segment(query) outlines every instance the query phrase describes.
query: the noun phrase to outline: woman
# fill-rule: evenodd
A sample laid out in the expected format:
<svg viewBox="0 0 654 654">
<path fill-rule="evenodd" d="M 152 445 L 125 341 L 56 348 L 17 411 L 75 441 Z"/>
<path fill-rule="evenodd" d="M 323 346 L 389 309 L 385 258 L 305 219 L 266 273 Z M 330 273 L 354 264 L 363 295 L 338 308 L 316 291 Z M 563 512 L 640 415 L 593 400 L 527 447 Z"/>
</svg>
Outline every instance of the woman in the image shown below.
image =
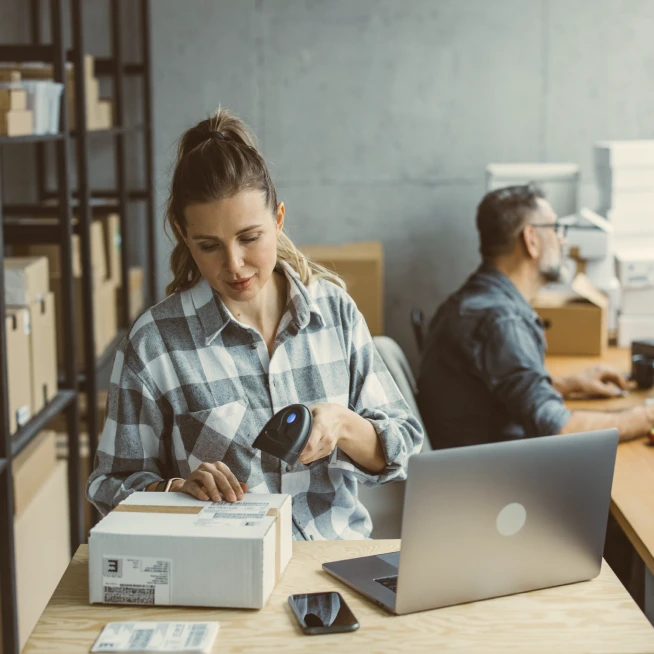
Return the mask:
<svg viewBox="0 0 654 654">
<path fill-rule="evenodd" d="M 201 122 L 181 137 L 166 216 L 177 242 L 170 258 L 174 281 L 167 287 L 168 298 L 139 317 L 117 352 L 110 384 L 107 419 L 87 488 L 88 498 L 105 514 L 133 491 L 182 491 L 202 500 L 241 500 L 244 492 L 292 494 L 294 537 L 308 539 L 366 538 L 373 529 L 369 515 L 357 498 L 357 480 L 370 486 L 405 478 L 408 455 L 420 450 L 423 434 L 374 347 L 367 325 L 338 277 L 304 257 L 283 232 L 285 211 L 249 129 L 229 112 L 220 108 L 214 117 Z M 297 464 L 290 466 L 252 447 L 252 442 L 273 414 L 294 402 L 309 405 L 314 419 L 310 438 Z"/>
</svg>

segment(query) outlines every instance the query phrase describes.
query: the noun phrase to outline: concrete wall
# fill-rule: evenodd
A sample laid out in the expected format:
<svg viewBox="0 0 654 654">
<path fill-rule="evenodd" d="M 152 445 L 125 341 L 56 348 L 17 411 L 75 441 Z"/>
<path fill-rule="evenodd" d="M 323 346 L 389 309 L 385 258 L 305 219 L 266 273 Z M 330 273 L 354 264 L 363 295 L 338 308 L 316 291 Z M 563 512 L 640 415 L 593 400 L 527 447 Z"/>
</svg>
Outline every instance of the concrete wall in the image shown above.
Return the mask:
<svg viewBox="0 0 654 654">
<path fill-rule="evenodd" d="M 582 164 L 584 177 L 583 200 L 593 205 L 592 143 L 602 138 L 649 138 L 653 137 L 654 4 L 648 0 L 356 0 L 239 0 L 195 0 L 191 3 L 159 0 L 153 3 L 153 47 L 155 74 L 155 144 L 159 201 L 163 202 L 176 136 L 220 103 L 238 112 L 255 128 L 286 207 L 289 234 L 299 243 L 336 243 L 343 240 L 381 239 L 386 247 L 386 333 L 398 340 L 415 362 L 415 349 L 409 322 L 409 310 L 417 306 L 430 313 L 479 263 L 473 212 L 484 191 L 484 168 L 491 161 L 572 161 Z M 160 250 L 162 270 L 166 270 L 167 245 Z"/>
<path fill-rule="evenodd" d="M 386 248 L 386 332 L 400 342 L 414 362 L 415 352 L 408 311 L 415 305 L 430 313 L 478 263 L 474 210 L 484 191 L 484 168 L 489 161 L 572 161 L 582 164 L 584 177 L 583 199 L 593 205 L 592 143 L 601 138 L 653 138 L 654 3 L 649 0 L 224 0 L 152 0 L 156 177 L 158 218 L 161 222 L 176 138 L 220 103 L 245 117 L 257 133 L 281 195 L 287 204 L 287 226 L 298 243 L 335 243 L 345 240 L 381 238 Z M 94 54 L 102 55 L 109 46 L 103 23 L 106 0 L 89 0 L 88 48 Z M 0 7 L 0 40 L 28 38 L 21 24 L 24 3 L 14 0 Z M 30 188 L 30 166 L 15 166 L 18 157 L 4 155 L 5 172 L 11 175 L 10 194 Z M 97 185 L 112 171 L 107 147 L 97 142 Z M 169 245 L 161 229 L 159 243 L 160 295 L 166 282 Z"/>
</svg>

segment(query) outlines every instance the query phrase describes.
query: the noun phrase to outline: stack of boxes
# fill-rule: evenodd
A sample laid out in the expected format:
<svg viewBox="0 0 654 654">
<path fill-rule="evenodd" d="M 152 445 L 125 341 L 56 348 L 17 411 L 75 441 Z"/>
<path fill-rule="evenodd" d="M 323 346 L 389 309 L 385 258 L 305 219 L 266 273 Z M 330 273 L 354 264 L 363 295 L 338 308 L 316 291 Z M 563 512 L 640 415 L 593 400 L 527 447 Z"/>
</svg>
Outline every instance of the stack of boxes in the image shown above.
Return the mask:
<svg viewBox="0 0 654 654">
<path fill-rule="evenodd" d="M 11 257 L 5 259 L 5 301 L 8 308 L 6 317 L 10 418 L 10 429 L 12 433 L 40 411 L 57 393 L 56 343 L 54 294 L 49 290 L 48 277 L 48 259 L 41 257 Z"/>
<path fill-rule="evenodd" d="M 27 93 L 21 86 L 21 77 L 18 71 L 0 69 L 0 136 L 21 136 L 33 134 L 34 120 L 33 112 L 27 108 Z"/>
<path fill-rule="evenodd" d="M 95 64 L 92 55 L 84 55 L 85 103 L 87 123 L 87 130 L 107 129 L 113 127 L 113 106 L 111 100 L 105 99 L 100 99 L 99 81 L 94 72 Z M 18 69 L 24 80 L 54 80 L 54 70 L 52 64 L 37 63 L 35 64 L 21 64 Z M 72 130 L 76 128 L 74 66 L 69 62 L 66 69 L 67 75 L 66 81 L 69 125 Z"/>
<path fill-rule="evenodd" d="M 43 430 L 12 460 L 12 471 L 14 491 L 14 532 L 16 557 L 15 561 L 19 638 L 19 646 L 21 651 L 61 578 L 70 560 L 69 509 L 67 466 L 65 462 L 57 461 L 55 451 L 55 433 Z"/>
<path fill-rule="evenodd" d="M 595 162 L 600 198 L 601 212 L 605 214 L 613 229 L 613 251 L 617 276 L 621 287 L 619 313 L 617 321 L 619 347 L 628 347 L 634 339 L 654 338 L 654 140 L 633 141 L 605 141 L 595 145 Z"/>
<path fill-rule="evenodd" d="M 117 214 L 110 215 L 92 220 L 90 228 L 91 242 L 91 259 L 92 269 L 95 354 L 99 357 L 117 336 L 118 321 L 116 295 L 121 284 L 120 271 L 120 220 Z M 13 248 L 22 255 L 47 257 L 50 268 L 50 285 L 55 295 L 57 313 L 59 365 L 63 364 L 63 331 L 61 310 L 62 302 L 60 249 L 58 245 L 29 245 Z M 77 358 L 80 365 L 84 365 L 85 357 L 82 335 L 84 331 L 84 313 L 85 309 L 82 299 L 82 273 L 80 239 L 79 235 L 73 235 L 72 245 L 73 253 L 73 271 L 76 312 Z"/>
</svg>

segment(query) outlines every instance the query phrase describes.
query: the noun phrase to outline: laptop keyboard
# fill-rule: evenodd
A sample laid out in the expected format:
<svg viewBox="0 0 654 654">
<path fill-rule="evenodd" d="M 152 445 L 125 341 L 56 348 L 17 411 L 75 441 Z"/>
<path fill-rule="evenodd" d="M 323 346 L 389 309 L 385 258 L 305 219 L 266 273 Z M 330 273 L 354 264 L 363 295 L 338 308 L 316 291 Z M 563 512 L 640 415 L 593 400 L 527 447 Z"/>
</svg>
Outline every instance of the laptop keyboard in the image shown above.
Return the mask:
<svg viewBox="0 0 654 654">
<path fill-rule="evenodd" d="M 395 593 L 397 592 L 398 575 L 394 575 L 396 576 L 384 577 L 375 579 L 376 582 Z"/>
</svg>

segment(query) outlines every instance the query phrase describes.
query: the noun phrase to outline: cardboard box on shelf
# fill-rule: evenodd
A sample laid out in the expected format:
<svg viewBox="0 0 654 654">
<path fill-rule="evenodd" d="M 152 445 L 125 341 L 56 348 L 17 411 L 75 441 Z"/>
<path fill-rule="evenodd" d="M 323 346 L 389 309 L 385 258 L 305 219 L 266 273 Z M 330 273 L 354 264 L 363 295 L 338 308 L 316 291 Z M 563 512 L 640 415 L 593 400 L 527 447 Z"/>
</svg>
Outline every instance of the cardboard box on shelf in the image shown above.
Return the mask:
<svg viewBox="0 0 654 654">
<path fill-rule="evenodd" d="M 291 495 L 246 494 L 243 501 L 226 506 L 199 501 L 183 493 L 156 493 L 138 492 L 132 494 L 91 530 L 89 541 L 89 590 L 91 603 L 128 603 L 258 609 L 263 607 L 287 566 L 292 554 Z M 130 590 L 130 585 L 141 585 L 142 593 L 136 598 Z M 142 561 L 139 569 L 127 565 L 126 559 Z"/>
<path fill-rule="evenodd" d="M 120 216 L 116 213 L 107 215 L 103 220 L 104 238 L 103 239 L 107 264 L 107 277 L 113 282 L 115 286 L 120 286 L 122 282 L 121 267 L 121 235 Z"/>
<path fill-rule="evenodd" d="M 77 359 L 78 365 L 83 366 L 85 361 L 84 350 L 84 341 L 81 335 L 85 332 L 84 307 L 82 299 L 82 279 L 77 277 L 74 281 L 75 313 L 75 326 L 77 349 Z M 102 322 L 106 313 L 102 303 L 107 301 L 106 293 L 102 294 L 102 289 L 105 282 L 99 286 L 94 294 L 93 308 L 95 351 L 96 356 L 100 356 L 104 350 L 105 327 Z M 64 364 L 63 335 L 61 279 L 58 275 L 51 275 L 50 284 L 55 297 L 55 309 L 57 329 L 57 360 L 59 366 Z"/>
<path fill-rule="evenodd" d="M 112 100 L 100 99 L 95 107 L 95 115 L 93 129 L 99 130 L 100 129 L 110 129 L 113 125 L 113 105 Z"/>
<path fill-rule="evenodd" d="M 103 352 L 116 338 L 118 334 L 118 317 L 117 308 L 115 300 L 115 287 L 111 279 L 103 282 L 97 293 L 96 302 L 102 304 L 102 319 L 103 325 L 102 336 Z"/>
<path fill-rule="evenodd" d="M 4 82 L 19 83 L 21 80 L 21 75 L 19 70 L 14 67 L 8 67 L 7 64 L 0 64 L 0 82 Z"/>
<path fill-rule="evenodd" d="M 49 292 L 48 273 L 48 260 L 43 257 L 5 257 L 4 262 L 5 292 L 5 301 L 6 305 L 23 306 L 28 306 L 41 299 Z"/>
<path fill-rule="evenodd" d="M 548 355 L 602 355 L 607 345 L 607 324 L 608 298 L 592 285 L 584 274 L 579 274 L 575 278 L 569 291 L 546 291 L 539 293 L 531 305 L 545 323 L 545 333 Z"/>
<path fill-rule="evenodd" d="M 91 263 L 93 270 L 93 277 L 94 283 L 99 283 L 107 278 L 108 274 L 107 256 L 105 246 L 105 230 L 102 219 L 93 219 L 90 226 L 91 246 Z M 61 276 L 61 249 L 59 245 L 51 244 L 35 244 L 31 245 L 20 245 L 14 246 L 14 252 L 20 255 L 34 257 L 44 257 L 48 260 L 50 275 Z M 73 277 L 82 277 L 81 252 L 81 243 L 79 235 L 73 233 L 72 240 L 72 261 Z"/>
<path fill-rule="evenodd" d="M 133 322 L 142 313 L 144 305 L 144 270 L 140 267 L 130 267 L 129 272 L 129 315 L 127 323 Z M 124 290 L 123 286 L 116 288 L 116 303 L 118 315 L 122 325 L 122 297 Z"/>
<path fill-rule="evenodd" d="M 29 362 L 29 342 L 30 330 L 28 309 L 7 309 L 7 314 L 5 318 L 6 326 L 6 344 L 8 379 L 9 411 L 10 432 L 14 433 L 18 427 L 22 426 L 31 418 L 32 390 Z"/>
<path fill-rule="evenodd" d="M 28 307 L 30 318 L 30 373 L 32 388 L 32 414 L 36 415 L 48 402 L 52 401 L 58 390 L 57 379 L 56 326 L 54 293 L 49 292 L 44 298 Z"/>
<path fill-rule="evenodd" d="M 14 489 L 14 516 L 20 516 L 38 493 L 44 480 L 54 473 L 57 459 L 56 448 L 56 437 L 54 431 L 41 431 L 12 461 L 12 469 Z"/>
<path fill-rule="evenodd" d="M 24 89 L 17 87 L 15 88 L 0 88 L 0 111 L 19 111 L 27 109 L 27 95 Z"/>
<path fill-rule="evenodd" d="M 16 579 L 18 612 L 19 644 L 21 651 L 60 580 L 70 560 L 69 509 L 67 467 L 65 462 L 57 462 L 54 472 L 45 479 L 41 479 L 41 486 L 29 504 L 15 520 Z"/>
<path fill-rule="evenodd" d="M 0 110 L 0 135 L 13 137 L 31 135 L 34 130 L 34 121 L 33 112 L 27 109 L 20 110 Z"/>
<path fill-rule="evenodd" d="M 654 339 L 654 316 L 650 315 L 635 315 L 621 314 L 618 318 L 618 347 L 625 348 L 630 347 L 632 342 L 638 340 Z"/>
<path fill-rule="evenodd" d="M 361 242 L 359 243 L 347 243 L 336 246 L 308 245 L 300 246 L 300 250 L 313 261 L 339 274 L 345 281 L 347 285 L 347 290 L 366 320 L 369 330 L 373 336 L 384 334 L 383 318 L 384 314 L 383 303 L 384 296 L 383 275 L 383 245 L 379 242 Z"/>
</svg>

